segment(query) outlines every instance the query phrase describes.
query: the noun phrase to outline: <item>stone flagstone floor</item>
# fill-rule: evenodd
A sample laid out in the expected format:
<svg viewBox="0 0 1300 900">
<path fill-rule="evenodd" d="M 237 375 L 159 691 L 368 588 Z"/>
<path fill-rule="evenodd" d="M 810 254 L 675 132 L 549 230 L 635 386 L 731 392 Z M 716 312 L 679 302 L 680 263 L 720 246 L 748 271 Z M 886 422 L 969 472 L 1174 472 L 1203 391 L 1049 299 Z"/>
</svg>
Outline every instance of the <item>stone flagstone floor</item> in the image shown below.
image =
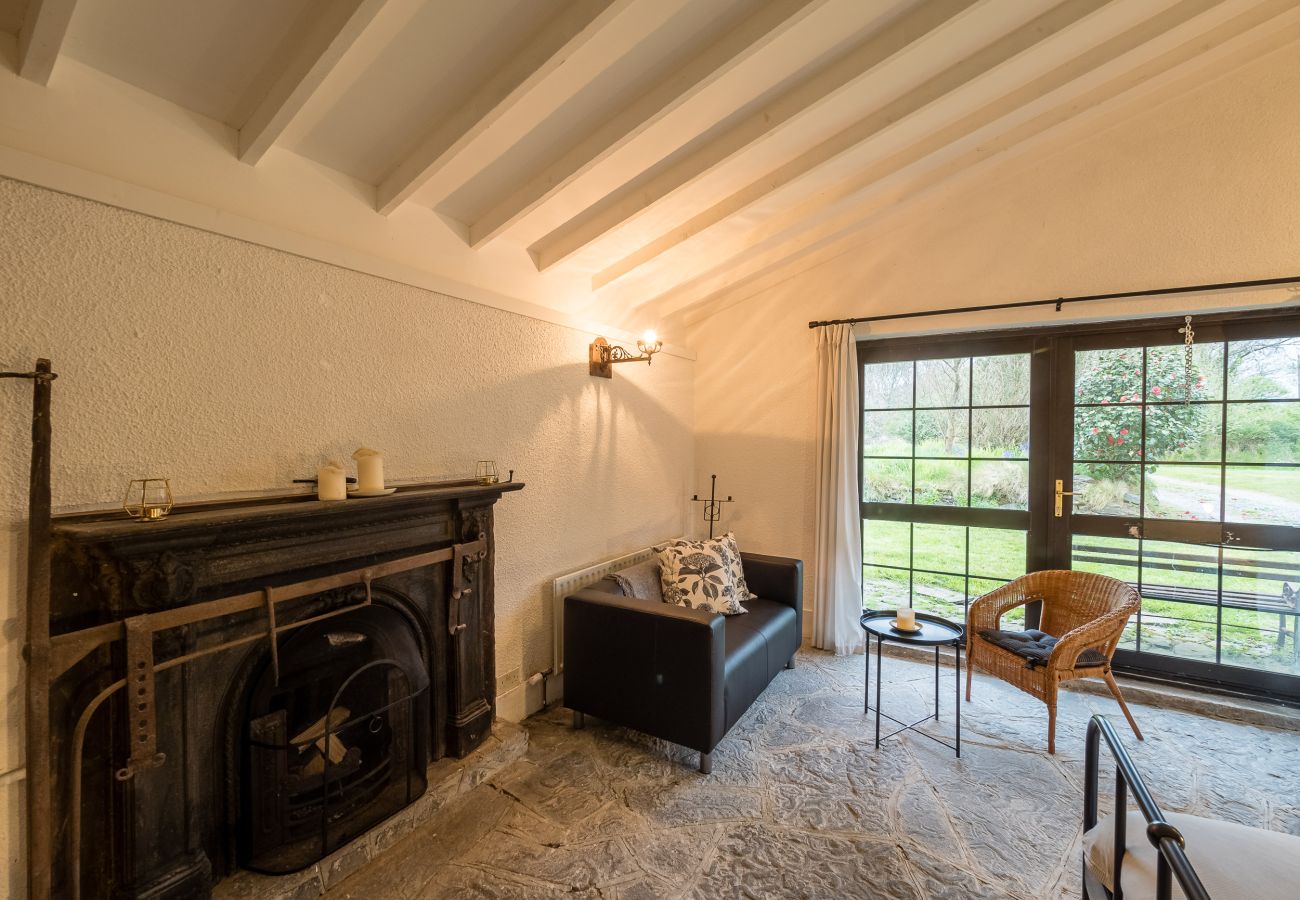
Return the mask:
<svg viewBox="0 0 1300 900">
<path fill-rule="evenodd" d="M 528 753 L 325 896 L 351 898 L 643 898 L 1078 898 L 1084 731 L 1091 712 L 1109 714 L 1163 807 L 1300 834 L 1300 733 L 1131 704 L 1148 740 L 1137 743 L 1110 698 L 1063 691 L 1055 758 L 1045 753 L 1045 707 L 991 678 L 977 676 L 973 702 L 963 706 L 963 756 L 909 733 L 872 748 L 873 719 L 862 715 L 862 659 L 801 652 L 796 669 L 782 672 L 715 752 L 712 776 L 695 772 L 696 754 L 631 731 L 590 721 L 583 731 L 570 731 L 568 711 L 555 710 L 528 720 Z M 933 667 L 909 659 L 885 658 L 884 710 L 908 721 L 919 719 L 933 699 Z M 943 722 L 937 732 L 951 737 L 952 669 L 942 669 Z"/>
</svg>

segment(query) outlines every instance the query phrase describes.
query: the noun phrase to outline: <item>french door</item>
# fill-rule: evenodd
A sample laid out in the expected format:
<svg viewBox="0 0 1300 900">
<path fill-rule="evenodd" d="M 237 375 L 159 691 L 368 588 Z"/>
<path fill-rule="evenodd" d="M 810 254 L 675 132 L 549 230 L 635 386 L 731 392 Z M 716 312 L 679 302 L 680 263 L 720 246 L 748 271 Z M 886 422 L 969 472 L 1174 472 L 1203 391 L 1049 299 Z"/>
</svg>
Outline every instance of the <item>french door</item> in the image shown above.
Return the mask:
<svg viewBox="0 0 1300 900">
<path fill-rule="evenodd" d="M 971 599 L 1024 572 L 1046 568 L 1073 568 L 1112 575 L 1132 583 L 1143 596 L 1143 611 L 1130 622 L 1115 661 L 1118 667 L 1300 699 L 1300 656 L 1296 644 L 1300 569 L 1300 316 L 1238 314 L 1196 317 L 1191 351 L 1186 350 L 1181 319 L 1073 330 L 1033 330 L 975 339 L 950 337 L 860 343 L 864 606 L 914 606 L 960 620 Z"/>
</svg>

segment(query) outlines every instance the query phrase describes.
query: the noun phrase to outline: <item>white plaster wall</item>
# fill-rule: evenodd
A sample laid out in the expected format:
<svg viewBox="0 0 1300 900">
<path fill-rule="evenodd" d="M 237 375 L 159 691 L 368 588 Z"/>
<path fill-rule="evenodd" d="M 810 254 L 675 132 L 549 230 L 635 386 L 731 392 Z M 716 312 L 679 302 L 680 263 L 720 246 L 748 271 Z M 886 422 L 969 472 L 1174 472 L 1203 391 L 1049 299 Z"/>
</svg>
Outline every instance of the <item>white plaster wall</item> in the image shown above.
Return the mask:
<svg viewBox="0 0 1300 900">
<path fill-rule="evenodd" d="M 593 335 L 0 178 L 0 369 L 26 369 L 41 355 L 55 364 L 53 485 L 55 508 L 119 501 L 129 477 L 169 475 L 180 498 L 279 487 L 364 444 L 384 451 L 389 479 L 472 473 L 476 459 L 491 458 L 528 485 L 497 505 L 497 689 L 507 693 L 526 675 L 551 665 L 549 585 L 553 576 L 684 531 L 693 470 L 692 363 L 663 353 L 651 366 L 619 366 L 612 381 L 587 374 L 587 346 Z M 0 624 L 0 896 L 21 892 L 21 779 L 10 773 L 22 765 L 22 531 L 26 514 L 31 390 L 23 382 L 6 382 L 0 393 Z M 508 705 L 521 715 L 521 690 Z"/>
<path fill-rule="evenodd" d="M 1155 110 L 1055 152 L 1015 160 L 961 191 L 938 193 L 935 200 L 903 210 L 851 251 L 735 303 L 694 326 L 688 340 L 696 350 L 696 464 L 701 478 L 714 471 L 738 500 L 728 522 L 745 547 L 812 558 L 816 357 L 808 321 L 1059 296 L 1300 274 L 1300 72 L 1289 54 L 1275 53 Z M 1265 298 L 1257 295 L 1101 304 L 1068 308 L 1080 317 L 1110 317 L 1279 301 L 1277 292 Z M 861 335 L 985 328 L 1063 319 L 1048 308 L 1043 313 L 1029 311 L 876 325 Z M 1280 302 L 1297 302 L 1294 290 Z"/>
</svg>

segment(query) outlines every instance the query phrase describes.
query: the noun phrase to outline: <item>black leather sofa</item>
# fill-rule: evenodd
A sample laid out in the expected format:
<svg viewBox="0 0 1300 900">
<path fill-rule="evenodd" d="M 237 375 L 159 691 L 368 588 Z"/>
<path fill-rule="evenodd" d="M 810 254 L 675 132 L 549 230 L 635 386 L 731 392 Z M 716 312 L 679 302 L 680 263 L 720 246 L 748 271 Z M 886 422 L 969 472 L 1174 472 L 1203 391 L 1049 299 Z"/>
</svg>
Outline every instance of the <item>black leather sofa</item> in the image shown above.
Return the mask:
<svg viewBox="0 0 1300 900">
<path fill-rule="evenodd" d="M 582 727 L 585 713 L 700 751 L 700 771 L 709 774 L 713 749 L 783 667 L 790 668 L 801 641 L 803 561 L 742 552 L 745 577 L 756 599 L 745 602 L 748 613 L 729 617 L 667 604 L 660 600 L 628 597 L 611 576 L 566 598 L 564 610 L 564 703 L 574 711 L 574 727 Z"/>
</svg>

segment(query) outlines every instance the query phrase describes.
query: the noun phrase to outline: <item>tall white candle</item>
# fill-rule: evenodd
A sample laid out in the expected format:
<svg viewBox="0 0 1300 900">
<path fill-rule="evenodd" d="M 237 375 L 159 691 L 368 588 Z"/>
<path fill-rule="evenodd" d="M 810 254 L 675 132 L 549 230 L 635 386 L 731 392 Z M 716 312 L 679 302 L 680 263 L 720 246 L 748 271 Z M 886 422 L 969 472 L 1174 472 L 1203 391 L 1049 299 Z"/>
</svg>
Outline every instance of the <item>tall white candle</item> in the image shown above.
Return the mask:
<svg viewBox="0 0 1300 900">
<path fill-rule="evenodd" d="M 363 492 L 380 491 L 384 490 L 383 456 L 379 451 L 367 448 L 359 448 L 352 456 L 357 465 L 358 477 L 358 490 Z"/>
<path fill-rule="evenodd" d="M 914 629 L 916 624 L 915 615 L 915 610 L 912 608 L 899 608 L 897 611 L 897 622 L 899 627 L 906 630 Z"/>
<path fill-rule="evenodd" d="M 317 476 L 317 494 L 319 500 L 346 500 L 346 488 L 345 473 L 343 467 L 337 463 L 332 462 L 319 466 Z"/>
</svg>

